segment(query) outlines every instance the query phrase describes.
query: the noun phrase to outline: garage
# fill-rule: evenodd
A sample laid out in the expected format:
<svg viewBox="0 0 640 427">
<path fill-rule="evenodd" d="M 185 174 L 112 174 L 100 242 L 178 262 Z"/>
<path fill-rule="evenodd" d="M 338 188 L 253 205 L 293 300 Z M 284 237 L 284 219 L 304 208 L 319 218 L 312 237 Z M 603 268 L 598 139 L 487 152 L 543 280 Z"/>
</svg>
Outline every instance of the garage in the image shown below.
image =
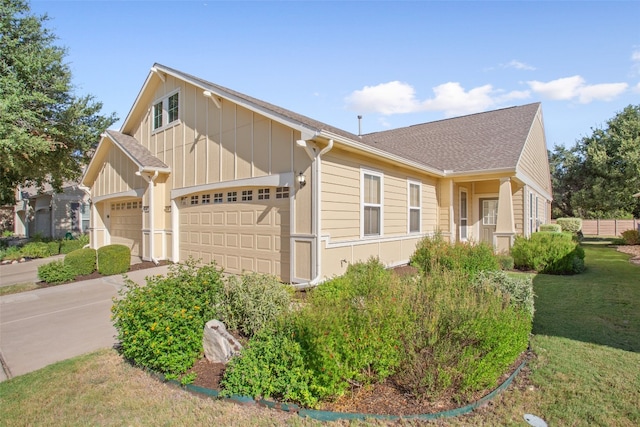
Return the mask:
<svg viewBox="0 0 640 427">
<path fill-rule="evenodd" d="M 288 187 L 243 189 L 196 194 L 180 198 L 178 202 L 180 209 L 180 260 L 184 261 L 190 257 L 205 263 L 214 261 L 227 272 L 237 274 L 247 271 L 276 275 L 284 282 L 289 282 L 289 235 L 290 231 L 289 222 L 290 204 Z"/>
<path fill-rule="evenodd" d="M 136 256 L 141 256 L 142 252 L 142 204 L 141 200 L 127 201 L 117 202 L 111 203 L 110 218 L 110 229 L 111 243 L 125 245 L 131 249 L 131 255 Z"/>
</svg>

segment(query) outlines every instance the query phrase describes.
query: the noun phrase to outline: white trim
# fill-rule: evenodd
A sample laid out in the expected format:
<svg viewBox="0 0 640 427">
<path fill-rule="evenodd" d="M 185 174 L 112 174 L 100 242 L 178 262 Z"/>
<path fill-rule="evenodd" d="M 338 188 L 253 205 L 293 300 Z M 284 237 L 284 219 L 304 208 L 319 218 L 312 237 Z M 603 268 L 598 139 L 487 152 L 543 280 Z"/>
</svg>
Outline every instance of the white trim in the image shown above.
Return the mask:
<svg viewBox="0 0 640 427">
<path fill-rule="evenodd" d="M 473 193 L 472 200 L 473 198 L 473 216 L 474 220 L 472 226 L 473 236 L 477 236 L 474 238 L 479 242 L 481 237 L 480 230 L 480 225 L 483 219 L 480 211 L 481 207 L 480 202 L 479 204 L 480 199 L 495 199 L 499 200 L 499 193 Z"/>
<path fill-rule="evenodd" d="M 422 202 L 423 199 L 422 194 L 422 183 L 423 182 L 411 179 L 407 179 L 407 234 L 417 234 L 421 233 L 422 229 L 422 211 L 423 213 Z M 418 209 L 418 215 L 419 219 L 418 224 L 418 231 L 411 231 L 411 211 Z M 418 186 L 418 206 L 411 206 L 411 186 Z"/>
<path fill-rule="evenodd" d="M 180 188 L 171 190 L 170 198 L 174 199 L 194 193 L 239 187 L 293 187 L 295 184 L 294 173 L 290 172 L 286 173 L 258 177 L 227 181 L 215 183 L 197 185 L 193 186 Z"/>
<path fill-rule="evenodd" d="M 95 204 L 104 201 L 119 198 L 131 197 L 138 198 L 142 198 L 145 192 L 145 188 L 138 188 L 140 189 L 135 189 L 122 192 L 109 194 L 92 198 L 92 202 Z"/>
<path fill-rule="evenodd" d="M 369 240 L 378 238 L 384 236 L 384 173 L 362 167 L 360 169 L 360 238 Z M 379 233 L 374 235 L 365 235 L 364 230 L 364 211 L 367 206 L 379 208 Z M 379 203 L 365 203 L 365 195 L 364 191 L 365 187 L 365 175 L 367 175 L 379 178 L 380 186 L 379 190 L 380 192 L 380 198 Z"/>
<path fill-rule="evenodd" d="M 331 236 L 328 235 L 322 236 L 321 241 L 325 242 L 325 249 L 330 249 L 375 244 L 409 240 L 421 239 L 428 236 L 434 236 L 436 232 L 427 232 L 429 233 L 424 233 L 398 236 L 367 239 L 349 240 L 345 241 L 333 242 L 331 240 Z"/>
<path fill-rule="evenodd" d="M 178 88 L 161 97 L 156 99 L 151 103 L 150 118 L 151 136 L 157 133 L 168 129 L 180 124 L 183 111 L 183 97 L 181 93 L 181 88 Z M 169 108 L 168 101 L 174 94 L 178 94 L 178 118 L 170 123 L 169 121 Z M 157 128 L 154 128 L 155 122 L 155 107 L 158 103 L 162 103 L 162 125 Z"/>
</svg>

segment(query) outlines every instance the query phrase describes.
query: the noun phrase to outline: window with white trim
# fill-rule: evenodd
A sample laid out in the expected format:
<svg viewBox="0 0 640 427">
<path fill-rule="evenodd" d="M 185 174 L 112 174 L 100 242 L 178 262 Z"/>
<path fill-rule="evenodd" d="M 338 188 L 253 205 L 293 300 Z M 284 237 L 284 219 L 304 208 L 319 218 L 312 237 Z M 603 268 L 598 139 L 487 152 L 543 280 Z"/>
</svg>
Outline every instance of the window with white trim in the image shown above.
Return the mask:
<svg viewBox="0 0 640 427">
<path fill-rule="evenodd" d="M 289 197 L 289 187 L 277 187 L 276 190 L 276 199 L 290 198 Z"/>
<path fill-rule="evenodd" d="M 152 113 L 152 130 L 154 131 L 176 123 L 179 119 L 179 91 L 172 94 L 161 99 L 153 104 Z"/>
<path fill-rule="evenodd" d="M 410 181 L 408 183 L 408 233 L 419 233 L 421 230 L 421 183 Z"/>
<path fill-rule="evenodd" d="M 205 194 L 203 195 L 202 196 L 201 203 L 204 204 L 210 204 L 211 202 L 210 194 Z"/>
<path fill-rule="evenodd" d="M 530 235 L 535 231 L 534 224 L 533 199 L 535 197 L 531 191 L 529 194 L 529 235 Z"/>
<path fill-rule="evenodd" d="M 459 204 L 460 226 L 460 241 L 468 241 L 468 194 L 466 188 L 460 188 L 460 199 Z"/>
<path fill-rule="evenodd" d="M 263 189 L 258 189 L 258 200 L 268 200 L 270 197 L 270 190 L 269 188 L 265 188 Z"/>
<path fill-rule="evenodd" d="M 214 193 L 214 198 L 213 202 L 214 204 L 218 204 L 223 203 L 223 193 Z"/>
<path fill-rule="evenodd" d="M 227 192 L 227 202 L 236 202 L 237 200 L 237 191 Z"/>
<path fill-rule="evenodd" d="M 383 208 L 383 175 L 380 173 L 362 170 L 361 175 L 361 186 L 362 195 L 361 200 L 362 236 L 379 236 L 383 234 L 382 226 Z"/>
<path fill-rule="evenodd" d="M 199 196 L 197 195 L 193 195 L 195 196 L 191 196 L 190 200 L 190 204 L 193 205 L 197 205 L 199 201 Z"/>
<path fill-rule="evenodd" d="M 253 191 L 251 190 L 243 190 L 242 193 L 242 201 L 249 201 L 253 200 Z"/>
</svg>

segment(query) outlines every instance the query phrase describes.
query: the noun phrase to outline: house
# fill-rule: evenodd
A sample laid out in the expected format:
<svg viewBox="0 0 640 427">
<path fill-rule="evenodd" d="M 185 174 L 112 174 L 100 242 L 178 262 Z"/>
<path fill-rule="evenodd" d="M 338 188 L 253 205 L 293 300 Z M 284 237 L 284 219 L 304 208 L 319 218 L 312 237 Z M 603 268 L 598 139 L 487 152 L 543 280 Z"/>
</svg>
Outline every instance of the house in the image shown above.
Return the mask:
<svg viewBox="0 0 640 427">
<path fill-rule="evenodd" d="M 34 187 L 21 187 L 16 190 L 16 204 L 14 208 L 14 234 L 19 236 L 32 237 L 36 236 L 52 238 L 64 238 L 68 233 L 77 234 L 87 232 L 89 228 L 90 202 L 88 190 L 77 183 L 65 182 L 60 193 L 55 192 L 48 183 L 41 189 Z"/>
<path fill-rule="evenodd" d="M 282 281 L 304 285 L 342 274 L 350 263 L 376 256 L 388 266 L 406 264 L 419 240 L 438 231 L 450 241 L 487 241 L 499 251 L 507 251 L 516 235 L 528 235 L 550 220 L 551 187 L 542 113 L 540 103 L 525 105 L 365 135 L 356 135 L 157 63 L 151 69 L 121 129 L 105 131 L 81 183 L 91 189 L 91 245 L 95 248 L 112 243 L 126 244 L 145 260 L 183 261 L 192 256 L 205 262 L 215 261 L 230 273 L 253 271 L 277 275 Z"/>
</svg>

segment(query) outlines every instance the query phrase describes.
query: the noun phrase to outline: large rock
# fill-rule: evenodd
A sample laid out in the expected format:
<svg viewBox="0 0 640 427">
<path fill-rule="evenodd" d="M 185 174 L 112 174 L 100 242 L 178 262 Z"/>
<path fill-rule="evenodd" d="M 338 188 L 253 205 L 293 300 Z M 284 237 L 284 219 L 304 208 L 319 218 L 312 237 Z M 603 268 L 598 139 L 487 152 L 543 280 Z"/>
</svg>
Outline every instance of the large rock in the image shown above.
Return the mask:
<svg viewBox="0 0 640 427">
<path fill-rule="evenodd" d="M 215 319 L 207 322 L 204 328 L 203 339 L 203 346 L 206 359 L 215 363 L 227 363 L 230 359 L 241 351 L 242 347 L 240 343 L 227 331 L 225 325 L 221 322 Z"/>
</svg>

